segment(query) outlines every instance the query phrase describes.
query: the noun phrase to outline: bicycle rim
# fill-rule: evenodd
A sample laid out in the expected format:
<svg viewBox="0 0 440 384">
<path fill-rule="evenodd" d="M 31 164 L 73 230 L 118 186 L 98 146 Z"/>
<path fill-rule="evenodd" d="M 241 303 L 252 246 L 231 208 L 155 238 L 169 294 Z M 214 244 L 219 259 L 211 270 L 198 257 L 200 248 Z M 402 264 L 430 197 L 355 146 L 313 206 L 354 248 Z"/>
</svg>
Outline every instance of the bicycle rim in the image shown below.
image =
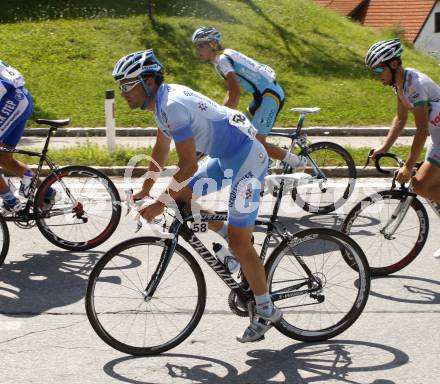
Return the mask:
<svg viewBox="0 0 440 384">
<path fill-rule="evenodd" d="M 311 229 L 296 233 L 291 241 L 282 243 L 271 255 L 266 266 L 270 291 L 276 305 L 283 311 L 283 318 L 280 323 L 275 325 L 278 330 L 289 337 L 304 341 L 317 341 L 326 340 L 339 334 L 351 326 L 361 313 L 367 301 L 370 287 L 370 279 L 368 265 L 361 249 L 347 236 L 337 231 L 326 229 Z M 351 258 L 351 263 L 356 264 L 356 269 L 349 266 L 341 253 L 343 249 Z M 312 280 L 309 275 L 307 268 L 314 278 Z M 276 294 L 285 296 L 276 298 Z M 300 259 L 306 267 L 301 266 Z"/>
<path fill-rule="evenodd" d="M 328 142 L 312 143 L 308 148 L 308 153 L 309 159 L 304 172 L 311 175 L 314 179 L 314 182 L 302 185 L 292 190 L 292 198 L 296 204 L 306 211 L 319 214 L 325 214 L 334 211 L 345 203 L 353 192 L 356 178 L 356 169 L 351 155 L 342 147 L 334 143 Z M 327 179 L 323 180 L 316 171 L 314 165 L 317 166 Z"/>
<path fill-rule="evenodd" d="M 98 263 L 92 272 L 86 293 L 86 308 L 88 317 L 94 329 L 103 340 L 114 348 L 128 354 L 139 355 L 149 355 L 161 353 L 176 346 L 189 336 L 198 323 L 203 313 L 206 299 L 205 281 L 199 265 L 187 251 L 178 245 L 153 296 L 146 300 L 144 292 L 156 269 L 166 248 L 162 239 L 142 237 L 126 241 L 109 250 Z"/>
<path fill-rule="evenodd" d="M 4 218 L 0 213 L 0 266 L 2 265 L 7 255 L 9 248 L 10 240 L 9 231 L 6 223 Z"/>
<path fill-rule="evenodd" d="M 392 226 L 395 221 L 390 221 L 391 216 L 396 213 L 396 209 L 405 198 L 400 191 L 381 191 L 360 201 L 348 214 L 341 228 L 343 232 L 351 236 L 362 248 L 368 260 L 372 276 L 380 276 L 390 274 L 401 270 L 414 260 L 423 248 L 428 236 L 429 228 L 429 220 L 426 210 L 421 202 L 414 198 L 399 226 L 391 233 L 386 227 L 389 222 Z"/>
<path fill-rule="evenodd" d="M 34 209 L 43 213 L 42 217 L 36 220 L 38 228 L 47 239 L 59 247 L 70 250 L 85 250 L 93 248 L 101 244 L 110 237 L 118 225 L 121 213 L 120 198 L 117 190 L 111 180 L 100 172 L 88 167 L 74 166 L 60 169 L 55 177 L 54 173 L 44 180 L 36 194 Z M 51 201 L 44 200 L 50 187 L 56 191 L 55 199 Z"/>
</svg>

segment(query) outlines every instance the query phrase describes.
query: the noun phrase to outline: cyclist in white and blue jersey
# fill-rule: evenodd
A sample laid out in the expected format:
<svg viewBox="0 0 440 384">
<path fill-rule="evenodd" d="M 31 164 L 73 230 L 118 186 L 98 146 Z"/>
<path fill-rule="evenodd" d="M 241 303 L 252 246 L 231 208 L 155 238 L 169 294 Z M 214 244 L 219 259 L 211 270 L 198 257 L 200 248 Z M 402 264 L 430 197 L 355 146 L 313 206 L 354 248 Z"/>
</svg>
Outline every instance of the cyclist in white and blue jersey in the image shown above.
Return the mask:
<svg viewBox="0 0 440 384">
<path fill-rule="evenodd" d="M 430 141 L 426 155 L 426 160 L 417 172 L 412 181 L 414 191 L 419 195 L 440 203 L 440 87 L 428 76 L 412 68 L 403 68 L 401 57 L 403 49 L 399 39 L 391 39 L 376 43 L 370 47 L 365 58 L 365 63 L 381 81 L 383 85 L 392 86 L 396 94 L 397 102 L 397 112 L 389 132 L 383 144 L 373 152 L 373 158 L 379 154 L 388 152 L 405 126 L 409 112 L 413 113 L 416 127 L 416 133 L 407 159 L 404 166 L 399 169 L 396 179 L 400 184 L 410 181 L 412 170 L 423 148 L 428 136 L 430 136 Z"/>
<path fill-rule="evenodd" d="M 140 108 L 153 112 L 158 126 L 157 135 L 147 176 L 141 189 L 134 194 L 134 199 L 141 199 L 148 196 L 157 175 L 165 164 L 169 152 L 171 140 L 174 140 L 179 160 L 178 169 L 168 187 L 154 202 L 142 208 L 139 213 L 147 220 L 151 221 L 162 212 L 166 204 L 173 201 L 183 201 L 187 207 L 193 207 L 193 200 L 198 196 L 220 189 L 226 184 L 231 185 L 228 209 L 228 224 L 227 228 L 229 245 L 240 262 L 244 273 L 254 294 L 257 308 L 251 323 L 242 336 L 238 337 L 239 342 L 259 341 L 272 324 L 281 319 L 281 311 L 272 304 L 268 291 L 266 277 L 263 266 L 252 244 L 251 239 L 258 210 L 261 184 L 267 170 L 268 157 L 263 145 L 254 139 L 255 130 L 247 118 L 241 113 L 218 104 L 203 95 L 184 86 L 164 83 L 163 67 L 151 50 L 129 54 L 120 59 L 114 68 L 113 74 L 130 108 Z M 209 156 L 198 170 L 197 151 Z M 222 223 L 212 222 L 209 227 L 221 233 L 224 228 Z"/>
<path fill-rule="evenodd" d="M 224 78 L 227 89 L 227 94 L 224 101 L 224 105 L 234 109 L 238 107 L 240 96 L 240 86 L 253 95 L 253 99 L 247 110 L 247 115 L 258 132 L 256 137 L 265 147 L 270 157 L 287 163 L 294 168 L 304 166 L 304 159 L 267 142 L 266 140 L 268 133 L 272 130 L 279 112 L 282 108 L 285 100 L 284 91 L 277 81 L 275 72 L 270 67 L 231 49 L 224 49 L 220 42 L 221 34 L 215 27 L 200 27 L 193 33 L 192 42 L 195 46 L 199 57 L 206 62 L 211 62 L 218 73 Z"/>
<path fill-rule="evenodd" d="M 0 60 L 0 147 L 15 148 L 22 136 L 27 120 L 31 116 L 33 109 L 33 103 L 31 95 L 25 86 L 25 80 L 19 71 Z M 12 153 L 0 152 L 0 167 L 12 174 L 21 178 L 29 180 L 33 175 L 31 171 L 27 165 L 14 159 Z M 17 210 L 20 206 L 19 201 L 14 195 L 7 184 L 4 178 L 0 176 L 0 196 L 3 201 L 3 208 L 9 211 Z M 20 188 L 20 194 L 26 196 L 27 191 L 26 187 L 29 183 L 22 181 Z"/>
</svg>

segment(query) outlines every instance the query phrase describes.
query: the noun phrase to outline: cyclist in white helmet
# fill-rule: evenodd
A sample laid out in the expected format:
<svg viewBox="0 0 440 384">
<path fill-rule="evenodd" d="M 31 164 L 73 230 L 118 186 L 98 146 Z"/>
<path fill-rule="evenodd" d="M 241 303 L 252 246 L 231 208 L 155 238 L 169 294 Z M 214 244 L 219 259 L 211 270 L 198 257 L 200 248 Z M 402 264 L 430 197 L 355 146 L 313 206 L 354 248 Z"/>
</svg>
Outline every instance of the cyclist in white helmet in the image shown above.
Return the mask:
<svg viewBox="0 0 440 384">
<path fill-rule="evenodd" d="M 388 152 L 405 126 L 409 111 L 415 116 L 416 133 L 409 154 L 404 166 L 399 169 L 396 180 L 401 183 L 408 182 L 411 177 L 411 172 L 424 146 L 426 139 L 430 134 L 431 137 L 425 161 L 412 180 L 415 193 L 440 203 L 440 88 L 431 78 L 415 69 L 402 67 L 401 53 L 404 51 L 399 39 L 392 39 L 378 42 L 371 46 L 366 55 L 365 60 L 366 67 L 371 68 L 376 77 L 385 85 L 393 87 L 397 98 L 397 112 L 389 132 L 383 144 L 372 153 L 373 158 L 379 154 Z"/>
<path fill-rule="evenodd" d="M 283 89 L 278 83 L 273 69 L 252 59 L 237 51 L 230 49 L 225 49 L 220 42 L 221 34 L 215 27 L 200 27 L 192 34 L 192 41 L 201 60 L 205 62 L 211 62 L 218 73 L 224 78 L 227 89 L 227 93 L 223 104 L 234 109 L 238 107 L 240 96 L 240 86 L 253 95 L 253 99 L 247 108 L 247 115 L 258 132 L 257 138 L 265 147 L 270 157 L 287 163 L 294 168 L 304 166 L 304 159 L 267 142 L 266 137 L 273 127 L 277 117 L 283 106 L 285 98 Z"/>
<path fill-rule="evenodd" d="M 241 113 L 218 104 L 201 94 L 181 85 L 164 83 L 163 67 L 151 50 L 130 54 L 120 59 L 114 68 L 113 74 L 130 108 L 141 108 L 154 113 L 158 128 L 148 174 L 141 189 L 134 194 L 134 199 L 142 199 L 148 195 L 155 181 L 153 174 L 157 174 L 165 164 L 169 152 L 171 140 L 174 140 L 179 160 L 178 169 L 168 187 L 153 203 L 144 205 L 140 212 L 146 220 L 151 221 L 163 211 L 165 205 L 173 201 L 183 201 L 187 208 L 193 207 L 193 200 L 209 190 L 218 189 L 232 182 L 228 210 L 228 237 L 229 245 L 240 262 L 244 273 L 254 294 L 256 302 L 256 315 L 251 319 L 251 323 L 242 336 L 238 337 L 239 342 L 258 341 L 273 324 L 281 319 L 281 311 L 273 305 L 268 290 L 264 268 L 252 244 L 251 240 L 259 204 L 261 183 L 267 170 L 268 157 L 263 145 L 254 139 L 255 130 L 247 118 Z M 196 151 L 204 153 L 209 156 L 198 170 Z M 213 222 L 209 227 L 221 233 L 224 228 L 223 223 Z M 229 183 L 223 183 L 224 179 L 228 179 Z"/>
</svg>

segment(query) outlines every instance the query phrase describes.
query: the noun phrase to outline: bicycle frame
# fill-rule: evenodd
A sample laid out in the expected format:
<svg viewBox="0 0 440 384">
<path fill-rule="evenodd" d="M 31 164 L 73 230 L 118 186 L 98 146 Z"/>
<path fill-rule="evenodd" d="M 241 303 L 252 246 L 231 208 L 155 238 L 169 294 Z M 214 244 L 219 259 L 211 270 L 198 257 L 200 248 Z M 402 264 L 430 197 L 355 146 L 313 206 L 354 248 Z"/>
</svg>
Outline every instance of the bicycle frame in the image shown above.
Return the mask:
<svg viewBox="0 0 440 384">
<path fill-rule="evenodd" d="M 321 171 L 319 167 L 316 163 L 309 155 L 307 143 L 307 134 L 301 134 L 302 129 L 305 118 L 307 114 L 306 112 L 302 112 L 300 115 L 295 132 L 291 134 L 278 133 L 274 132 L 269 134 L 269 136 L 289 138 L 291 140 L 291 144 L 289 150 L 291 154 L 297 145 L 301 150 L 301 151 L 308 160 L 314 171 L 316 176 L 320 183 L 327 180 L 325 174 Z M 283 173 L 285 174 L 289 172 L 289 166 L 286 162 L 283 169 Z M 312 179 L 306 183 L 313 183 L 316 182 Z"/>
<path fill-rule="evenodd" d="M 397 206 L 385 225 L 380 231 L 387 239 L 390 239 L 399 227 L 406 215 L 410 206 L 414 199 L 417 199 L 417 194 L 412 191 L 412 182 L 410 182 L 407 188 L 406 186 L 401 184 L 401 189 L 405 196 L 405 199 L 400 202 Z M 395 160 L 400 167 L 404 166 L 404 161 L 399 157 L 391 153 L 377 155 L 378 156 L 375 161 L 375 166 L 378 171 L 385 174 L 390 174 L 390 172 L 382 169 L 380 165 L 380 159 L 384 157 L 389 157 Z M 440 219 L 440 205 L 429 199 L 424 199 L 431 207 Z M 422 163 L 417 163 L 414 167 L 412 172 L 413 176 L 420 167 Z M 394 189 L 395 185 L 395 176 L 394 176 L 391 189 Z M 369 164 L 369 156 L 365 165 L 366 166 Z"/>
<path fill-rule="evenodd" d="M 175 219 L 169 229 L 169 233 L 175 235 L 170 238 L 161 240 L 166 246 L 157 267 L 144 291 L 144 299 L 147 301 L 151 299 L 155 292 L 160 282 L 173 255 L 180 236 L 193 248 L 231 290 L 235 292 L 242 303 L 249 303 L 253 298 L 253 293 L 248 289 L 244 289 L 231 275 L 226 269 L 225 265 L 218 260 L 216 256 L 211 253 L 188 226 L 188 222 L 200 221 L 204 222 L 213 221 L 227 221 L 227 213 L 219 213 L 202 213 L 196 217 L 191 214 L 186 215 L 182 220 Z M 280 223 L 276 220 L 282 197 L 282 193 L 284 186 L 284 181 L 280 182 L 280 190 L 270 219 L 257 219 L 255 225 L 263 225 L 267 227 L 266 235 L 260 254 L 260 258 L 263 264 L 268 250 L 270 240 L 274 232 L 283 238 L 280 247 L 295 237 Z M 273 301 L 315 292 L 321 289 L 321 283 L 315 278 L 310 270 L 299 255 L 294 255 L 306 273 L 310 280 L 301 282 L 291 286 L 283 288 L 281 292 L 276 292 L 271 295 Z M 309 284 L 309 281 L 313 283 L 310 289 L 299 291 L 297 289 Z M 183 212 L 182 206 L 178 205 L 179 211 Z"/>
<path fill-rule="evenodd" d="M 15 222 L 36 220 L 34 219 L 41 217 L 41 214 L 36 212 L 30 213 L 30 209 L 34 201 L 35 193 L 38 188 L 38 182 L 44 162 L 48 165 L 51 171 L 62 185 L 67 195 L 73 204 L 77 203 L 64 183 L 63 180 L 57 177 L 57 172 L 59 169 L 56 165 L 47 155 L 49 143 L 52 136 L 57 129 L 56 127 L 50 127 L 42 152 L 36 152 L 19 149 L 16 148 L 0 147 L 0 152 L 22 154 L 34 157 L 39 157 L 39 160 L 37 169 L 30 185 L 29 193 L 23 213 L 22 217 L 13 215 L 4 217 L 5 221 L 11 221 Z M 65 214 L 62 211 L 60 215 Z M 54 214 L 50 215 L 54 217 Z"/>
</svg>

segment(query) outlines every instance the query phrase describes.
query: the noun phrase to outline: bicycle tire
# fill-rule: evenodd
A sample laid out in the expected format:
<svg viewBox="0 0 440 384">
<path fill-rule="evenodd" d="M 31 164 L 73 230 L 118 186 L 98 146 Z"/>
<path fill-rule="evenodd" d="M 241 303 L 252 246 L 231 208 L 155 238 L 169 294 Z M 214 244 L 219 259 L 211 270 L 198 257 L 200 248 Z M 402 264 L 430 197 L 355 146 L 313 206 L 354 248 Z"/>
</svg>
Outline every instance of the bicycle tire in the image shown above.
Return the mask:
<svg viewBox="0 0 440 384">
<path fill-rule="evenodd" d="M 304 230 L 294 234 L 292 239 L 283 241 L 271 254 L 265 266 L 268 279 L 269 291 L 274 299 L 276 294 L 287 294 L 274 302 L 283 312 L 283 316 L 280 322 L 274 325 L 280 332 L 289 337 L 297 340 L 310 342 L 327 340 L 340 334 L 352 325 L 361 314 L 367 302 L 370 288 L 370 277 L 368 263 L 360 247 L 347 235 L 335 230 L 324 228 L 317 228 Z M 299 288 L 295 291 L 289 284 L 301 284 L 309 290 L 313 287 L 304 267 L 299 264 L 298 259 L 304 263 L 316 279 L 320 281 L 322 285 L 320 290 L 313 293 L 307 291 L 301 294 Z M 349 267 L 342 253 L 343 249 L 352 256 L 352 263 L 356 264 L 357 270 Z M 289 289 L 293 292 L 294 296 L 288 297 Z M 337 305 L 333 303 L 338 299 L 343 301 Z"/>
<path fill-rule="evenodd" d="M 46 213 L 36 219 L 37 226 L 45 238 L 55 245 L 61 248 L 74 251 L 81 251 L 93 248 L 101 244 L 109 238 L 117 228 L 121 215 L 121 202 L 119 194 L 113 182 L 104 174 L 90 167 L 82 166 L 69 166 L 60 169 L 50 175 L 42 182 L 37 191 L 34 202 L 34 212 Z M 45 200 L 45 196 L 50 187 L 57 191 L 55 204 L 48 206 Z M 68 195 L 67 189 L 71 194 L 76 206 Z M 83 233 L 87 238 L 79 238 Z M 84 186 L 80 186 L 80 182 L 84 182 Z"/>
<path fill-rule="evenodd" d="M 8 227 L 3 215 L 0 214 L 0 231 L 2 235 L 0 239 L 1 244 L 0 247 L 0 266 L 3 264 L 6 257 L 8 253 L 10 242 L 10 237 Z"/>
<path fill-rule="evenodd" d="M 356 178 L 356 168 L 352 157 L 349 152 L 339 145 L 331 142 L 316 142 L 307 147 L 306 151 L 301 151 L 299 154 L 313 159 L 323 173 L 330 178 L 334 175 L 338 177 L 339 184 L 332 190 L 334 194 L 330 193 L 330 187 L 324 188 L 318 187 L 318 183 L 306 184 L 298 188 L 293 188 L 291 194 L 293 201 L 305 211 L 318 214 L 327 214 L 337 209 L 345 203 L 350 197 L 354 190 Z M 313 171 L 308 163 L 304 172 L 311 174 Z M 336 196 L 335 192 L 341 190 Z M 327 151 L 331 156 L 326 155 Z M 312 201 L 308 201 L 308 196 Z"/>
<path fill-rule="evenodd" d="M 204 311 L 206 300 L 206 285 L 202 270 L 192 255 L 185 249 L 181 245 L 177 244 L 175 251 L 154 295 L 147 303 L 142 294 L 146 284 L 138 276 L 147 276 L 147 280 L 153 273 L 166 247 L 164 239 L 152 237 L 140 237 L 125 241 L 113 247 L 100 259 L 90 275 L 85 301 L 87 316 L 94 330 L 102 340 L 112 347 L 127 354 L 144 356 L 160 354 L 180 344 L 191 334 L 199 322 Z M 176 328 L 179 318 L 185 318 L 186 312 L 183 308 L 188 300 L 195 304 L 194 311 L 187 316 L 189 320 L 184 319 L 184 326 L 179 333 L 170 335 L 168 331 L 174 327 L 167 327 L 169 318 L 173 317 L 172 325 Z M 110 334 L 118 328 L 128 327 L 136 334 L 132 337 L 124 332 L 120 332 L 126 339 L 121 341 L 119 336 Z M 127 258 L 136 260 L 135 267 L 119 269 L 114 267 L 118 265 L 118 256 L 121 256 L 121 263 L 126 266 Z M 113 309 L 122 298 L 134 305 L 123 311 Z M 160 310 L 164 300 L 177 298 L 176 305 L 167 303 L 164 307 L 163 314 Z M 145 312 L 132 314 L 137 300 L 140 303 L 134 311 L 145 304 Z M 111 316 L 117 317 L 126 316 L 115 320 L 115 326 L 110 329 Z M 101 292 L 110 295 L 104 307 L 100 301 L 105 299 Z M 158 342 L 154 341 L 162 338 L 162 333 L 166 333 L 166 340 Z M 149 259 L 153 259 L 154 268 L 149 269 Z M 158 325 L 158 332 L 150 332 L 154 325 Z M 144 269 L 146 273 L 138 275 L 138 268 Z M 145 314 L 145 325 L 139 323 Z M 148 321 L 153 316 L 153 323 L 148 327 Z M 126 297 L 119 297 L 122 292 L 123 296 L 130 294 L 130 300 Z M 197 296 L 192 299 L 187 294 L 194 295 L 194 290 Z M 148 328 L 149 333 L 147 346 L 146 329 Z M 118 271 L 122 272 L 121 277 L 117 276 Z M 123 321 L 131 315 L 130 321 Z M 139 287 L 135 285 L 135 281 L 140 283 Z M 108 303 L 114 303 L 112 309 Z M 181 295 L 179 299 L 173 295 Z M 153 254 L 155 248 L 158 252 Z M 192 273 L 194 280 L 190 279 Z M 171 313 L 167 313 L 171 308 Z"/>
<path fill-rule="evenodd" d="M 420 200 L 414 198 L 405 216 L 404 220 L 393 235 L 393 239 L 387 238 L 380 231 L 380 225 L 387 221 L 391 213 L 390 208 L 385 208 L 386 202 L 393 202 L 397 204 L 404 199 L 403 192 L 398 190 L 385 190 L 365 198 L 352 208 L 346 217 L 341 227 L 341 231 L 352 237 L 363 249 L 369 263 L 372 276 L 385 276 L 401 270 L 411 263 L 417 256 L 423 248 L 428 237 L 429 229 L 429 220 L 427 212 Z M 367 221 L 379 223 L 369 227 L 362 225 Z M 414 221 L 418 222 L 414 227 L 410 223 Z M 384 208 L 378 205 L 384 203 Z M 394 256 L 394 250 L 399 254 Z M 381 220 L 382 216 L 386 219 Z"/>
</svg>

